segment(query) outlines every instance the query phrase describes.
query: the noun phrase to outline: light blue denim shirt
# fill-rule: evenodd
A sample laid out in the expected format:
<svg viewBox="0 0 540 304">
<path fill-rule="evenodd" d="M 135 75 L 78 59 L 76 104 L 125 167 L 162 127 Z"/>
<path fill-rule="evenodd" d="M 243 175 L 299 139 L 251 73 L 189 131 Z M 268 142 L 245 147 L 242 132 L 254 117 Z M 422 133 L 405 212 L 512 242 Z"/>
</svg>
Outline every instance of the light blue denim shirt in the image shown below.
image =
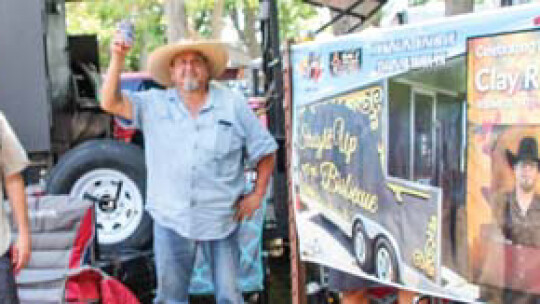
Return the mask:
<svg viewBox="0 0 540 304">
<path fill-rule="evenodd" d="M 264 156 L 272 153 L 278 148 L 275 140 L 261 124 L 243 97 L 217 84 L 211 83 L 207 102 L 196 119 L 192 118 L 175 88 L 164 90 L 152 90 L 141 92 L 122 92 L 133 102 L 133 123 L 135 127 L 141 129 L 144 135 L 147 172 L 147 210 L 158 224 L 173 229 L 184 237 L 201 240 L 219 239 L 227 236 L 235 229 L 237 224 L 233 219 L 235 202 L 245 189 L 244 170 L 244 160 L 253 166 Z"/>
</svg>

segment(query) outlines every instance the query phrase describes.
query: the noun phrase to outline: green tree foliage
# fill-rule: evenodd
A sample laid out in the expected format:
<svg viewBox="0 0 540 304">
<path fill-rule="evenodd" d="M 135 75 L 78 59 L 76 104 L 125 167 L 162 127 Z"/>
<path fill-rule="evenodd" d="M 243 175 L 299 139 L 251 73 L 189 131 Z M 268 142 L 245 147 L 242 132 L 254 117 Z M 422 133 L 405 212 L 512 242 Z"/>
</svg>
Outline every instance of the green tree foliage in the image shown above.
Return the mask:
<svg viewBox="0 0 540 304">
<path fill-rule="evenodd" d="M 106 66 L 109 60 L 109 46 L 117 23 L 123 19 L 130 18 L 134 21 L 136 29 L 136 40 L 132 51 L 127 58 L 127 68 L 133 70 L 140 69 L 149 52 L 166 41 L 166 21 L 164 15 L 163 2 L 168 0 L 121 0 L 115 1 L 96 0 L 84 2 L 71 2 L 66 4 L 67 12 L 68 34 L 97 34 L 100 44 L 100 60 L 102 66 Z M 188 24 L 202 37 L 211 37 L 213 33 L 212 24 L 213 18 L 220 18 L 229 19 L 237 31 L 240 39 L 252 56 L 258 56 L 260 53 L 258 28 L 259 0 L 224 0 L 223 16 L 213 16 L 215 0 L 199 0 L 197 1 L 185 1 Z M 317 18 L 317 12 L 313 6 L 304 3 L 300 0 L 278 0 L 280 31 L 281 40 L 296 37 L 302 32 L 306 30 L 305 26 L 311 18 Z"/>
<path fill-rule="evenodd" d="M 144 60 L 149 51 L 162 44 L 165 40 L 165 26 L 163 20 L 163 8 L 160 1 L 156 0 L 104 1 L 106 0 L 96 0 L 89 2 L 72 2 L 66 4 L 68 33 L 72 35 L 79 34 L 96 34 L 98 38 L 100 47 L 100 61 L 102 66 L 106 66 L 109 61 L 109 47 L 118 22 L 124 19 L 132 19 L 135 25 L 136 38 L 132 52 L 130 52 L 126 61 L 127 69 L 136 70 L 140 69 L 140 62 Z"/>
<path fill-rule="evenodd" d="M 414 6 L 423 5 L 430 1 L 428 0 L 409 0 L 409 6 Z"/>
<path fill-rule="evenodd" d="M 305 25 L 309 20 L 317 17 L 317 12 L 313 6 L 305 3 L 301 0 L 278 0 L 279 19 L 280 29 L 280 38 L 285 39 L 297 37 L 301 32 L 305 30 Z M 188 14 L 193 16 L 193 22 L 196 30 L 204 37 L 210 37 L 212 33 L 211 24 L 212 17 L 211 13 L 214 6 L 214 0 L 203 0 L 201 1 L 188 1 L 187 6 Z M 259 10 L 259 0 L 225 0 L 225 15 L 233 19 L 233 23 L 238 25 L 237 30 L 243 31 L 248 27 L 259 27 L 255 24 L 247 24 L 242 18 L 246 16 L 245 12 L 250 11 L 257 17 Z"/>
<path fill-rule="evenodd" d="M 309 28 L 310 21 L 317 16 L 317 12 L 313 6 L 305 3 L 301 0 L 279 0 L 278 2 L 280 33 L 281 39 L 290 39 L 298 37 L 301 32 L 308 30 L 316 30 L 316 28 Z"/>
</svg>

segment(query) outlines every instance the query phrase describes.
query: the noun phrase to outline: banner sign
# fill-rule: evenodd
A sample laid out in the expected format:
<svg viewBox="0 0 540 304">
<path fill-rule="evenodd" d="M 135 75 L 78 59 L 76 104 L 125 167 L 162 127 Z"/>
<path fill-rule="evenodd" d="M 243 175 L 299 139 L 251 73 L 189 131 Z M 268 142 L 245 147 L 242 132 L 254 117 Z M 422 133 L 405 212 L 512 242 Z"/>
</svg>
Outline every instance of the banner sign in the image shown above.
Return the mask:
<svg viewBox="0 0 540 304">
<path fill-rule="evenodd" d="M 540 238 L 540 195 L 522 195 L 515 180 L 523 165 L 530 171 L 519 177 L 540 190 L 530 166 L 540 161 L 537 142 L 540 138 L 540 33 L 533 30 L 540 21 L 540 5 L 522 5 L 480 14 L 463 15 L 425 24 L 366 30 L 362 33 L 296 45 L 290 50 L 292 82 L 293 147 L 291 172 L 301 258 L 337 269 L 356 276 L 415 291 L 458 301 L 500 301 L 507 290 L 540 295 L 540 255 L 535 248 Z"/>
<path fill-rule="evenodd" d="M 540 294 L 540 196 L 538 142 L 540 138 L 540 31 L 524 31 L 469 39 L 468 45 L 468 134 L 469 138 L 468 153 L 468 167 L 467 182 L 468 237 L 473 278 L 476 282 L 523 293 Z"/>
<path fill-rule="evenodd" d="M 296 147 L 298 172 L 296 182 L 299 198 L 297 220 L 300 225 L 301 251 L 307 258 L 318 259 L 330 257 L 366 273 L 388 281 L 407 281 L 417 287 L 430 286 L 439 281 L 440 245 L 440 193 L 438 189 L 393 178 L 385 178 L 385 145 L 383 140 L 382 114 L 385 106 L 382 84 L 374 84 L 350 93 L 327 99 L 299 108 L 297 129 L 298 139 Z M 338 255 L 335 247 L 327 245 L 340 238 L 340 234 L 349 235 L 351 240 L 342 244 Z M 319 232 L 321 226 L 325 227 L 324 235 Z"/>
<path fill-rule="evenodd" d="M 335 95 L 340 92 L 350 91 L 360 86 L 378 81 L 416 69 L 434 68 L 444 66 L 451 58 L 464 54 L 467 38 L 477 36 L 530 28 L 538 14 L 537 8 L 532 10 L 530 5 L 522 5 L 495 14 L 491 12 L 457 16 L 419 25 L 408 25 L 392 28 L 368 29 L 358 34 L 337 37 L 329 41 L 311 42 L 293 46 L 292 60 L 294 64 L 293 79 L 294 84 L 293 99 L 297 105 L 319 99 L 323 96 Z"/>
</svg>

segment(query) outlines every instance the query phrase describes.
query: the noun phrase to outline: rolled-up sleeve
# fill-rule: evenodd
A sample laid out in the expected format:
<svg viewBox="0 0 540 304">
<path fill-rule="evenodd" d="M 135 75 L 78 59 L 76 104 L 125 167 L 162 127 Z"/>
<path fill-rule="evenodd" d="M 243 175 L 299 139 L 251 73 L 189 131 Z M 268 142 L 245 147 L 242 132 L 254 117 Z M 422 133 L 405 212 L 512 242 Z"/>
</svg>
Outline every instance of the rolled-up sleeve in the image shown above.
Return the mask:
<svg viewBox="0 0 540 304">
<path fill-rule="evenodd" d="M 264 128 L 254 112 L 249 108 L 248 103 L 244 100 L 240 100 L 236 105 L 237 116 L 245 132 L 245 145 L 247 152 L 247 161 L 249 166 L 255 166 L 261 158 L 276 151 L 278 147 L 276 141 L 266 128 Z"/>
<path fill-rule="evenodd" d="M 3 114 L 4 113 L 0 113 L 0 141 L 2 172 L 4 176 L 8 176 L 19 173 L 27 167 L 29 163 L 27 155 L 22 145 L 19 141 L 10 125 Z"/>
<path fill-rule="evenodd" d="M 152 90 L 145 91 L 139 92 L 135 92 L 125 90 L 121 92 L 129 99 L 132 104 L 132 120 L 123 119 L 121 122 L 124 127 L 142 129 L 144 125 L 145 119 L 148 115 L 147 111 L 148 105 L 152 98 Z"/>
</svg>

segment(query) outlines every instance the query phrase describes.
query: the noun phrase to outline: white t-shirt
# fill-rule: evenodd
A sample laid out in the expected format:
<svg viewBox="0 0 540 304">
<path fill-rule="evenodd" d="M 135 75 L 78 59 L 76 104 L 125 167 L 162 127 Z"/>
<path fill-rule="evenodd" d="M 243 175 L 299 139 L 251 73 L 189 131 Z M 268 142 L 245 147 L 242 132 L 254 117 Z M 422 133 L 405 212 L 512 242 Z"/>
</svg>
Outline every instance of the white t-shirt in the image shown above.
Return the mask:
<svg viewBox="0 0 540 304">
<path fill-rule="evenodd" d="M 29 162 L 25 151 L 2 112 L 0 112 L 0 164 L 2 176 L 0 180 L 0 202 L 3 202 L 3 189 L 2 185 L 5 177 L 18 173 L 25 169 Z M 0 203 L 0 256 L 4 255 L 9 248 L 11 240 L 10 226 L 7 217 L 6 217 L 3 203 Z"/>
</svg>

